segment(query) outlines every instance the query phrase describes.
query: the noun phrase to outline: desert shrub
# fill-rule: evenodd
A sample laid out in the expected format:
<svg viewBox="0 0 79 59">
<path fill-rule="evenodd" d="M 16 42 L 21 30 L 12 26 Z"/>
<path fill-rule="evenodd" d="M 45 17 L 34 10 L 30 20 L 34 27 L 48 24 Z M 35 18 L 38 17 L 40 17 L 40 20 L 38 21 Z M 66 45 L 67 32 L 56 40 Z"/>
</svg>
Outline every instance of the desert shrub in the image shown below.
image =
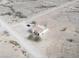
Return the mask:
<svg viewBox="0 0 79 59">
<path fill-rule="evenodd" d="M 41 40 L 40 36 L 34 35 L 32 34 L 28 36 L 28 39 L 33 41 L 37 41 L 36 42 Z"/>
<path fill-rule="evenodd" d="M 31 24 L 36 24 L 36 22 L 34 21 L 32 21 Z"/>
</svg>

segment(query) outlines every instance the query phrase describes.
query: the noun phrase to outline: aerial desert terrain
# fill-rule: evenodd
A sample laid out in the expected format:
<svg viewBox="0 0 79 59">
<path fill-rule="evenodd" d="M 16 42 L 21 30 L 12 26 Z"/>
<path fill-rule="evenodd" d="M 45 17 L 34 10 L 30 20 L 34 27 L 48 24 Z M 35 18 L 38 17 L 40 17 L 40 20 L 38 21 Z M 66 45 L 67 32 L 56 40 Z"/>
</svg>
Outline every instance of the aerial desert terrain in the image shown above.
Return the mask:
<svg viewBox="0 0 79 59">
<path fill-rule="evenodd" d="M 40 57 L 47 58 L 78 58 L 79 56 L 79 1 L 77 0 L 0 0 L 0 57 L 5 58 L 35 58 L 37 57 L 42 58 Z"/>
</svg>

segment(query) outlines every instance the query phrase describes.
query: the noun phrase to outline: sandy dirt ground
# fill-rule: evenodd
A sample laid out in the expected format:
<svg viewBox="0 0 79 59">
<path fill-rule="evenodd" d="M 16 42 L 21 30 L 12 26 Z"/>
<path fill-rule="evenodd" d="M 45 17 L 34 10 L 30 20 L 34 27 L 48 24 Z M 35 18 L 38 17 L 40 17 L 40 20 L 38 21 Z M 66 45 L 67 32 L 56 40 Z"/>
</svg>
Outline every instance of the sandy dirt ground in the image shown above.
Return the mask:
<svg viewBox="0 0 79 59">
<path fill-rule="evenodd" d="M 38 45 L 36 45 L 42 52 L 40 53 L 43 53 L 47 55 L 49 57 L 63 57 L 61 58 L 66 57 L 79 57 L 79 34 L 78 32 L 79 28 L 78 24 L 79 26 L 79 19 L 78 21 L 79 17 L 79 13 L 78 15 L 79 8 L 77 8 L 79 4 L 79 1 L 78 1 L 73 4 L 71 4 L 62 8 L 57 9 L 54 11 L 52 11 L 44 15 L 40 15 L 39 17 L 34 18 L 34 19 L 36 22 L 38 24 L 49 29 L 48 30 L 46 33 L 42 34 L 41 38 L 42 36 L 42 41 L 38 43 L 35 43 Z"/>
<path fill-rule="evenodd" d="M 44 11 L 48 9 L 54 8 L 55 7 L 59 7 L 61 5 L 65 4 L 65 3 L 74 1 L 76 0 L 2 0 L 0 3 L 0 14 L 3 18 L 6 17 L 4 18 L 8 20 L 4 20 L 7 22 L 12 24 L 15 23 L 22 22 L 22 21 L 27 19 L 29 16 L 29 18 L 35 14 L 40 13 L 38 12 Z M 16 14 L 16 15 L 15 16 L 15 14 Z M 18 19 L 19 19 L 19 20 L 18 21 Z"/>
<path fill-rule="evenodd" d="M 25 58 L 34 57 L 29 53 L 18 43 L 16 38 L 9 33 L 5 28 L 0 25 L 0 58 Z"/>
<path fill-rule="evenodd" d="M 58 7 L 61 7 L 59 6 L 67 3 L 67 2 L 71 2 L 76 0 L 4 0 L 0 2 L 0 19 L 1 19 L 11 26 L 12 26 L 12 27 L 15 33 L 16 31 L 20 36 L 25 38 L 24 42 L 30 42 L 35 48 L 36 49 L 39 51 L 40 51 L 41 55 L 45 55 L 47 57 L 59 57 L 63 58 L 72 57 L 79 57 L 79 50 L 78 52 L 79 46 L 79 19 L 78 21 L 79 17 L 79 13 L 78 15 L 79 9 L 79 1 L 76 2 L 67 6 L 61 8 L 58 8 Z M 1 43 L 0 48 L 1 46 L 0 51 L 2 54 L 0 54 L 0 57 L 32 57 L 34 56 L 29 55 L 28 51 L 24 50 L 21 49 L 23 48 L 21 48 L 12 44 L 16 43 L 15 42 L 10 40 L 15 40 L 17 42 L 16 40 L 18 40 L 12 36 L 10 37 L 6 37 L 6 35 L 4 35 L 8 32 L 3 33 L 3 30 L 0 31 L 1 32 L 0 43 L 0 45 Z M 45 27 L 44 31 L 45 29 L 49 29 L 39 37 L 41 37 L 41 39 L 39 42 L 35 42 L 27 39 L 26 36 L 29 34 L 26 32 L 27 28 L 26 29 L 27 22 L 29 17 L 30 18 L 35 14 L 36 14 L 40 17 L 36 17 L 33 19 L 32 20 L 36 22 L 36 25 L 39 25 Z M 48 8 L 50 12 L 44 15 L 39 16 L 39 14 L 37 13 L 42 12 L 43 14 L 43 11 L 47 10 Z M 57 7 L 58 9 L 57 9 L 53 11 L 54 7 L 55 9 Z M 24 22 L 22 24 L 22 21 L 26 21 Z M 35 49 L 33 53 L 36 52 Z M 9 47 L 8 49 L 7 51 L 7 47 Z M 52 11 L 50 11 L 51 10 L 52 8 Z M 31 23 L 31 21 L 29 18 L 30 21 Z M 18 45 L 17 43 L 16 45 Z M 23 24 L 24 23 L 26 24 Z M 32 29 L 33 31 L 33 28 Z"/>
</svg>

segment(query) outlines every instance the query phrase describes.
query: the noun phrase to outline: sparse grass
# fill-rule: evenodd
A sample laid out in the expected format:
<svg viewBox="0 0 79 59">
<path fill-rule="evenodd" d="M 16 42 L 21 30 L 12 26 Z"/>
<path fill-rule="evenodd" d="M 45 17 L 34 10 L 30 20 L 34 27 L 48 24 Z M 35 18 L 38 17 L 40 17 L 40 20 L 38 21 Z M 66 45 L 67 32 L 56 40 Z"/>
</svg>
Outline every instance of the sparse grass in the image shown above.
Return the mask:
<svg viewBox="0 0 79 59">
<path fill-rule="evenodd" d="M 72 39 L 67 39 L 67 41 L 71 42 L 75 41 Z"/>
<path fill-rule="evenodd" d="M 20 47 L 19 43 L 18 43 L 15 41 L 11 40 L 8 42 L 16 46 Z"/>
<path fill-rule="evenodd" d="M 28 56 L 26 54 L 26 51 L 22 50 L 21 50 L 24 56 Z"/>
<path fill-rule="evenodd" d="M 40 41 L 42 39 L 38 36 L 36 36 L 35 38 L 34 36 L 34 41 Z"/>
<path fill-rule="evenodd" d="M 2 32 L 5 34 L 3 35 L 10 36 L 9 32 L 7 31 Z"/>
<path fill-rule="evenodd" d="M 31 28 L 30 30 L 28 30 L 29 33 L 33 33 L 32 32 Z"/>
<path fill-rule="evenodd" d="M 10 12 L 6 12 L 8 13 L 1 13 L 0 15 L 3 16 L 7 15 L 11 16 L 13 14 Z"/>
<path fill-rule="evenodd" d="M 36 22 L 34 21 L 32 21 L 31 24 L 36 24 Z"/>
<path fill-rule="evenodd" d="M 15 16 L 19 17 L 20 18 L 26 18 L 28 17 L 24 15 L 20 12 L 18 10 L 15 14 Z"/>
<path fill-rule="evenodd" d="M 74 31 L 79 34 L 79 31 L 77 30 Z"/>
<path fill-rule="evenodd" d="M 62 31 L 66 31 L 67 28 L 66 27 L 62 29 L 60 30 Z"/>
<path fill-rule="evenodd" d="M 40 37 L 36 35 L 30 34 L 28 37 L 29 40 L 36 41 L 37 42 L 41 40 L 41 38 Z"/>
<path fill-rule="evenodd" d="M 33 35 L 29 35 L 28 38 L 30 40 L 34 39 L 33 38 Z"/>
<path fill-rule="evenodd" d="M 50 6 L 41 5 L 41 6 L 35 8 L 49 8 L 56 7 L 56 5 Z"/>
</svg>

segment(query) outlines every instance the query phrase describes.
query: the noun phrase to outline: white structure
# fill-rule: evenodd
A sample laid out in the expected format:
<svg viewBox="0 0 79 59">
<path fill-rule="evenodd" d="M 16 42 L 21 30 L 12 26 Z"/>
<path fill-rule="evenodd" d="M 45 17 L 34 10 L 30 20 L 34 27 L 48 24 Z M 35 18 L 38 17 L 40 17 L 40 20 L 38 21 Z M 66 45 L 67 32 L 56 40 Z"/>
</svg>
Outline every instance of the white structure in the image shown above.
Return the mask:
<svg viewBox="0 0 79 59">
<path fill-rule="evenodd" d="M 33 29 L 33 33 L 35 31 L 39 33 L 40 37 L 41 36 L 47 32 L 48 30 L 49 29 L 43 26 L 44 25 L 39 25 L 37 24 Z"/>
</svg>

